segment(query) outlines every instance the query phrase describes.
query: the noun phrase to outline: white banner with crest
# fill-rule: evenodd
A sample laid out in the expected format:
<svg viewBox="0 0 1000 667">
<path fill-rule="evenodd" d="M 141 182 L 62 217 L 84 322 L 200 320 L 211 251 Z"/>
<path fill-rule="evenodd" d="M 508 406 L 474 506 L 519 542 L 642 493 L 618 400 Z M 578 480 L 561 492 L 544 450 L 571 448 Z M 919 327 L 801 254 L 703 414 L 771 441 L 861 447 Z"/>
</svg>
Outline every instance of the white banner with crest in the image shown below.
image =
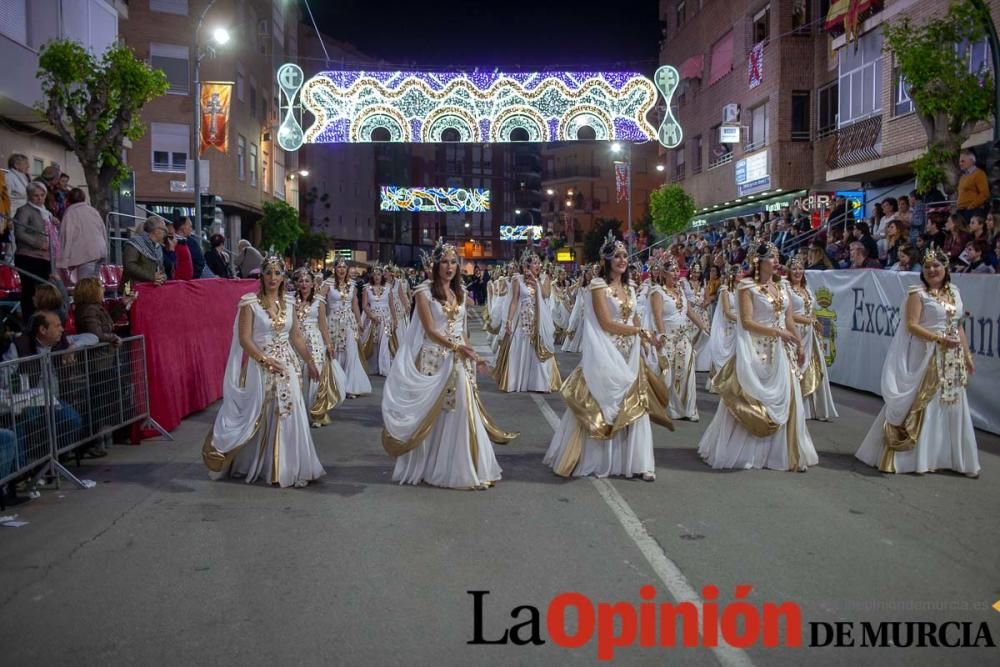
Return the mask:
<svg viewBox="0 0 1000 667">
<path fill-rule="evenodd" d="M 831 381 L 837 384 L 880 394 L 882 370 L 889 344 L 898 326 L 903 325 L 903 307 L 908 287 L 920 283 L 920 274 L 878 270 L 807 271 L 807 283 L 817 297 L 817 315 L 824 327 L 823 344 Z M 993 275 L 954 275 L 953 280 L 960 290 L 965 311 L 964 326 L 976 367 L 967 389 L 974 426 L 995 433 L 1000 433 L 1000 297 L 1000 277 Z"/>
</svg>

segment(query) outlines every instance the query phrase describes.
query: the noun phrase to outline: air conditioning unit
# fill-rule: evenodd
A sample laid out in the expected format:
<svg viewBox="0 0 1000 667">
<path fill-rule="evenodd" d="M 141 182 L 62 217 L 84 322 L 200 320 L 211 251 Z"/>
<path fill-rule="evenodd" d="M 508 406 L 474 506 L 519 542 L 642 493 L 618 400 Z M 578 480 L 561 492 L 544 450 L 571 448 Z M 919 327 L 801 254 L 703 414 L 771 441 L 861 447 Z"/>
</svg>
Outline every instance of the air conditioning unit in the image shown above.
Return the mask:
<svg viewBox="0 0 1000 667">
<path fill-rule="evenodd" d="M 740 114 L 740 108 L 738 104 L 732 103 L 723 106 L 723 123 L 733 123 L 738 122 Z"/>
</svg>

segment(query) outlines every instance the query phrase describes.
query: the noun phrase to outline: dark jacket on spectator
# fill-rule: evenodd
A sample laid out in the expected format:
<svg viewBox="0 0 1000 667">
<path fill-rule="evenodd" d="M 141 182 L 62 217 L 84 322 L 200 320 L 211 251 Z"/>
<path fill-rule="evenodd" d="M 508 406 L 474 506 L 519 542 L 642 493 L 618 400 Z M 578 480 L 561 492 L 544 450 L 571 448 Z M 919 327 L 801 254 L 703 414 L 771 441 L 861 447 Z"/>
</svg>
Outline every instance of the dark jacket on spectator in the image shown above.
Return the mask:
<svg viewBox="0 0 1000 667">
<path fill-rule="evenodd" d="M 101 304 L 87 303 L 76 307 L 74 312 L 75 324 L 78 333 L 90 333 L 96 335 L 101 343 L 113 342 L 117 337 L 114 332 L 114 324 L 110 316 Z"/>
<path fill-rule="evenodd" d="M 132 246 L 125 244 L 123 248 L 123 273 L 122 280 L 134 282 L 153 282 L 156 277 L 157 265 L 153 260 L 141 254 Z"/>
<path fill-rule="evenodd" d="M 201 242 L 193 235 L 186 238 L 185 242 L 190 252 L 193 270 L 193 279 L 201 278 L 206 264 L 206 256 L 202 248 Z M 215 273 L 213 266 L 209 265 L 214 273 Z"/>
<path fill-rule="evenodd" d="M 26 204 L 17 211 L 14 217 L 14 231 L 17 255 L 49 260 L 49 249 L 44 249 L 47 236 L 46 223 L 41 212 L 30 204 Z"/>
<path fill-rule="evenodd" d="M 233 278 L 232 271 L 227 261 L 217 250 L 213 248 L 204 256 L 203 261 L 206 262 L 209 268 L 217 277 L 224 278 Z M 199 276 L 196 265 L 195 270 L 195 277 Z"/>
</svg>

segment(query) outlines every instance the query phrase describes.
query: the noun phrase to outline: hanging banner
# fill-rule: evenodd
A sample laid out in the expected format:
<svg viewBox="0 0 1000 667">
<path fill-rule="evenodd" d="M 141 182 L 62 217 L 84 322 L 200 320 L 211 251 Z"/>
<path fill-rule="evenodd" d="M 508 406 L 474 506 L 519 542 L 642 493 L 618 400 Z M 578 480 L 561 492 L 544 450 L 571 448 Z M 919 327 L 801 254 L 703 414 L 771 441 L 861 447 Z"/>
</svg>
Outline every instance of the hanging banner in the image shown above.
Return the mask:
<svg viewBox="0 0 1000 667">
<path fill-rule="evenodd" d="M 911 286 L 920 285 L 920 274 L 867 269 L 861 270 L 807 271 L 807 282 L 817 299 L 816 316 L 823 326 L 822 343 L 832 382 L 881 395 L 882 368 L 893 336 L 899 326 L 905 326 L 904 308 L 907 291 Z M 977 371 L 968 379 L 967 392 L 974 426 L 994 433 L 1000 433 L 1000 396 L 995 378 L 1000 377 L 1000 300 L 996 299 L 997 277 L 990 275 L 956 275 L 951 277 L 961 293 L 965 315 L 964 328 Z"/>
<path fill-rule="evenodd" d="M 749 90 L 758 86 L 763 82 L 764 60 L 764 41 L 752 46 L 748 59 L 748 78 Z"/>
<path fill-rule="evenodd" d="M 615 171 L 617 202 L 619 203 L 626 199 L 628 195 L 629 167 L 627 163 L 620 161 L 614 162 Z"/>
<path fill-rule="evenodd" d="M 201 112 L 201 137 L 199 154 L 204 153 L 208 148 L 213 147 L 224 153 L 228 151 L 228 125 L 232 87 L 231 83 L 206 82 L 201 84 L 200 108 Z"/>
</svg>

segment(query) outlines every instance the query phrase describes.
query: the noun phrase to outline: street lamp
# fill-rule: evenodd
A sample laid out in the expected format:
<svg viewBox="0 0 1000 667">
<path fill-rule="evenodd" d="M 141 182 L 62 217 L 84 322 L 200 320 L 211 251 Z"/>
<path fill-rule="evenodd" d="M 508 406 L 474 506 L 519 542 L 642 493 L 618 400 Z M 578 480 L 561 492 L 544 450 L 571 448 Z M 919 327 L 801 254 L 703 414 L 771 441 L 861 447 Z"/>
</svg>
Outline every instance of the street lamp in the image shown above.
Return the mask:
<svg viewBox="0 0 1000 667">
<path fill-rule="evenodd" d="M 302 177 L 308 177 L 310 173 L 309 170 L 305 169 L 301 169 L 300 171 L 299 169 L 299 175 Z"/>
<path fill-rule="evenodd" d="M 661 172 L 665 171 L 665 166 L 662 164 L 657 164 L 656 166 L 656 170 L 659 172 Z"/>
<path fill-rule="evenodd" d="M 194 95 L 193 104 L 194 117 L 192 143 L 193 169 L 193 184 L 195 204 L 195 213 L 194 226 L 196 235 L 201 241 L 202 237 L 202 215 L 200 175 L 201 107 L 201 93 L 200 66 L 201 62 L 207 55 L 215 54 L 211 44 L 202 45 L 199 40 L 201 26 L 207 13 L 217 0 L 210 0 L 200 15 L 193 37 L 194 43 L 193 91 Z M 216 27 L 212 33 L 212 43 L 219 46 L 227 44 L 230 40 L 230 34 L 225 27 Z"/>
<path fill-rule="evenodd" d="M 519 216 L 520 214 L 521 216 L 521 209 L 515 209 L 515 215 Z"/>
<path fill-rule="evenodd" d="M 549 188 L 546 192 L 548 196 L 551 196 L 555 194 L 555 192 L 553 189 Z"/>
</svg>

